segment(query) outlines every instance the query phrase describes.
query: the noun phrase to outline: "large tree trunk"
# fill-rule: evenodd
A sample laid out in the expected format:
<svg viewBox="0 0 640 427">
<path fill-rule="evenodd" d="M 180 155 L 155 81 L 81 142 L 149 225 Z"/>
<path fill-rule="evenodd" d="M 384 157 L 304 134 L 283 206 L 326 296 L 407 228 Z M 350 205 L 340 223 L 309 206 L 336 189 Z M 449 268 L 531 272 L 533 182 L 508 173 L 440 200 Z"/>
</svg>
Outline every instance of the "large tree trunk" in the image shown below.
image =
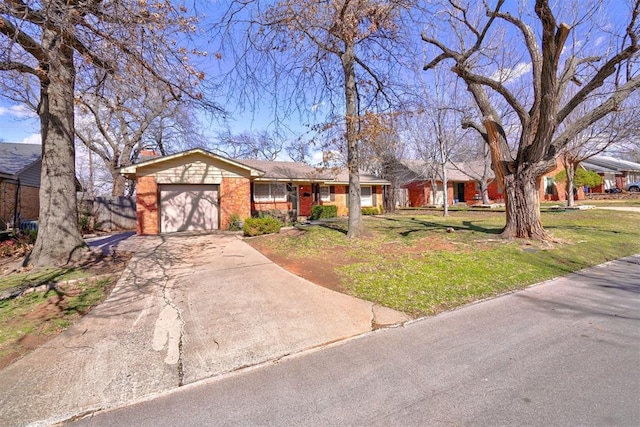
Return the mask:
<svg viewBox="0 0 640 427">
<path fill-rule="evenodd" d="M 505 175 L 504 182 L 504 190 L 506 213 L 506 224 L 501 234 L 504 238 L 520 238 L 540 240 L 545 240 L 549 237 L 542 225 L 540 215 L 540 204 L 539 193 L 541 177 L 539 176 L 530 169 L 517 170 L 513 173 Z"/>
<path fill-rule="evenodd" d="M 32 252 L 25 260 L 24 265 L 45 266 L 57 266 L 67 264 L 78 259 L 86 247 L 79 230 L 78 223 L 75 177 L 74 118 L 74 98 L 75 70 L 72 49 L 65 45 L 64 38 L 52 32 L 45 30 L 43 37 L 43 45 L 51 52 L 48 64 L 48 81 L 41 82 L 41 97 L 38 109 L 41 123 L 42 141 L 42 161 L 38 236 Z"/>
<path fill-rule="evenodd" d="M 509 148 L 504 137 L 504 133 L 497 123 L 487 118 L 484 122 L 487 133 L 487 142 L 491 150 L 492 164 L 496 178 L 503 184 L 506 210 L 506 223 L 501 233 L 503 238 L 519 238 L 541 240 L 546 240 L 550 238 L 541 223 L 539 194 L 541 177 L 554 168 L 556 164 L 555 158 L 542 160 L 538 162 L 517 162 L 512 160 Z"/>
<path fill-rule="evenodd" d="M 352 45 L 347 45 L 345 52 L 341 57 L 345 81 L 346 121 L 347 161 L 347 165 L 349 177 L 349 198 L 348 229 L 347 237 L 352 238 L 360 238 L 364 233 L 364 228 L 362 220 L 361 205 L 361 193 L 359 177 L 358 134 L 357 126 L 358 122 L 357 95 L 354 64 L 355 62 L 355 54 Z"/>
</svg>

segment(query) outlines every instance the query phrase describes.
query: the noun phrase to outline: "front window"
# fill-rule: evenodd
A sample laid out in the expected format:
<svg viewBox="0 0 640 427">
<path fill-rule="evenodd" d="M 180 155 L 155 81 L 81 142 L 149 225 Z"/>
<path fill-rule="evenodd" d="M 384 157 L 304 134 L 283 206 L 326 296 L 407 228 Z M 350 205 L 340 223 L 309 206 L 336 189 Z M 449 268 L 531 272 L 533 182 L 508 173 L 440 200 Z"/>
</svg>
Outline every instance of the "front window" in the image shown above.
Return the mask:
<svg viewBox="0 0 640 427">
<path fill-rule="evenodd" d="M 544 181 L 545 189 L 545 195 L 553 195 L 554 193 L 554 187 L 555 181 L 554 177 L 545 177 L 545 183 Z"/>
<path fill-rule="evenodd" d="M 254 183 L 254 201 L 259 202 L 280 202 L 287 201 L 287 193 L 286 184 L 274 183 Z"/>
<path fill-rule="evenodd" d="M 324 202 L 328 202 L 331 200 L 330 195 L 330 187 L 326 186 L 320 186 L 320 200 Z"/>
<path fill-rule="evenodd" d="M 366 207 L 371 207 L 373 206 L 372 199 L 372 188 L 370 187 L 361 187 L 361 206 Z"/>
</svg>

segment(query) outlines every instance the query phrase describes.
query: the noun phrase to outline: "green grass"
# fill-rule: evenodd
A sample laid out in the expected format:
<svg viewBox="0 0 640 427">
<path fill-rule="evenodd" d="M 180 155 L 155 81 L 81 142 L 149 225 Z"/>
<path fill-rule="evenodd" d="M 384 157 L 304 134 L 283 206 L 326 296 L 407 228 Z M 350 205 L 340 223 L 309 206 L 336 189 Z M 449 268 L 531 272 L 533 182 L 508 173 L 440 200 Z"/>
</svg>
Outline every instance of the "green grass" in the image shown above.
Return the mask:
<svg viewBox="0 0 640 427">
<path fill-rule="evenodd" d="M 15 352 L 21 338 L 27 335 L 35 333 L 45 335 L 55 334 L 65 329 L 105 298 L 112 282 L 111 277 L 95 281 L 82 282 L 64 286 L 64 289 L 57 289 L 44 292 L 35 292 L 16 298 L 0 301 L 0 357 L 10 352 Z"/>
<path fill-rule="evenodd" d="M 88 277 L 87 273 L 81 270 L 72 268 L 51 268 L 40 270 L 27 272 L 8 275 L 0 278 L 0 292 L 10 289 L 22 289 L 48 283 L 57 282 L 74 279 Z"/>
<path fill-rule="evenodd" d="M 587 210 L 542 213 L 542 220 L 546 228 L 555 238 L 551 244 L 521 241 L 502 241 L 497 235 L 504 224 L 504 214 L 491 212 L 455 212 L 446 218 L 436 215 L 401 215 L 366 218 L 368 238 L 354 240 L 345 238 L 346 221 L 337 221 L 324 226 L 307 227 L 301 236 L 272 236 L 267 242 L 271 249 L 289 257 L 312 258 L 324 263 L 339 274 L 342 286 L 355 296 L 418 316 L 432 314 L 477 300 L 497 295 L 587 267 L 640 252 L 640 214 L 633 212 Z M 332 267 L 332 260 L 339 260 L 340 266 Z M 446 228 L 453 228 L 455 232 L 447 233 Z"/>
</svg>

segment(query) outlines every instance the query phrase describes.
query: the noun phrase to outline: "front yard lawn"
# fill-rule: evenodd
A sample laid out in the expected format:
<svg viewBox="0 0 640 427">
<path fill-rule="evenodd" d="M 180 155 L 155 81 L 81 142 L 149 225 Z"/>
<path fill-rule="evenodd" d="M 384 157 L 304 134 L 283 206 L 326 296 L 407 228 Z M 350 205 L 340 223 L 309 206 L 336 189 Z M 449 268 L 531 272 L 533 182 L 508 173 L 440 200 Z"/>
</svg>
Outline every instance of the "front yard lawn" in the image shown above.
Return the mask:
<svg viewBox="0 0 640 427">
<path fill-rule="evenodd" d="M 640 252 L 640 213 L 598 210 L 543 212 L 543 224 L 555 239 L 552 243 L 501 240 L 497 235 L 504 223 L 504 212 L 453 212 L 446 218 L 437 215 L 389 215 L 365 218 L 368 237 L 358 240 L 346 239 L 346 220 L 339 220 L 322 225 L 306 226 L 272 235 L 247 240 L 255 247 L 286 268 L 316 283 L 416 316 L 430 315 L 481 299 L 497 295 L 569 273 L 587 267 Z"/>
<path fill-rule="evenodd" d="M 117 281 L 132 254 L 124 252 L 107 255 L 97 254 L 93 257 L 88 257 L 86 262 L 73 267 L 15 272 L 6 272 L 0 275 L 0 369 L 10 364 L 30 351 L 41 345 L 70 326 L 106 298 Z M 16 264 L 16 259 L 10 258 L 12 264 Z"/>
</svg>

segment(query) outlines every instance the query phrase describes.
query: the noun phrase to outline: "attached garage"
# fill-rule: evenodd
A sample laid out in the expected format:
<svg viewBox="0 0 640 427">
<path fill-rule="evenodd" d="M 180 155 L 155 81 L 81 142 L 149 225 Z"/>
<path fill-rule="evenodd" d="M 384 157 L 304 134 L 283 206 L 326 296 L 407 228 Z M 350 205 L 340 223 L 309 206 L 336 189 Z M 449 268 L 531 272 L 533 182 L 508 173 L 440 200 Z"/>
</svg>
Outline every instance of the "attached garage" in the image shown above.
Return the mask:
<svg viewBox="0 0 640 427">
<path fill-rule="evenodd" d="M 188 185 L 159 185 L 160 203 L 160 233 L 182 231 L 198 231 L 219 229 L 219 185 Z"/>
<path fill-rule="evenodd" d="M 264 175 L 263 171 L 200 149 L 194 149 L 165 157 L 152 158 L 121 169 L 122 174 L 136 182 L 136 209 L 138 234 L 149 235 L 185 231 L 227 230 L 234 214 L 243 219 L 251 216 L 251 179 Z"/>
</svg>

